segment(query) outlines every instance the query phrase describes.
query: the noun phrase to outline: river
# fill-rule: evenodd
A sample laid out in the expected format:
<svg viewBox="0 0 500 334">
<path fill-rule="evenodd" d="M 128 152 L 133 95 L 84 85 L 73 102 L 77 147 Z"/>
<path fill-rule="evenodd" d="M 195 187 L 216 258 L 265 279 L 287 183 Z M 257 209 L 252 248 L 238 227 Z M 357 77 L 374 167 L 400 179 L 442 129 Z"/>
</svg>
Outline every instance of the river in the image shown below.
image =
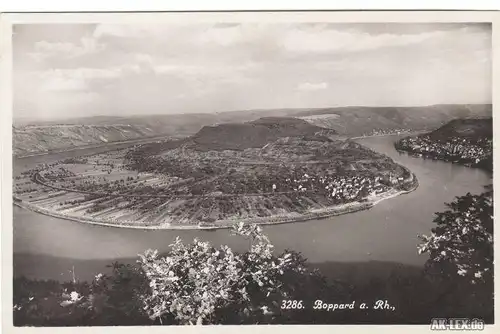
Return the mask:
<svg viewBox="0 0 500 334">
<path fill-rule="evenodd" d="M 332 261 L 340 263 L 362 263 L 374 261 L 420 266 L 427 260 L 426 256 L 417 254 L 418 235 L 429 233 L 433 225 L 434 212 L 445 210 L 444 203 L 468 192 L 480 193 L 485 185 L 491 182 L 490 176 L 483 171 L 445 162 L 417 158 L 398 153 L 392 146 L 399 136 L 387 136 L 357 139 L 358 142 L 378 152 L 386 154 L 415 173 L 419 181 L 419 188 L 414 192 L 383 201 L 371 209 L 326 219 L 295 223 L 265 226 L 263 229 L 275 246 L 277 252 L 287 249 L 298 251 L 315 264 Z M 104 270 L 104 266 L 116 259 L 129 261 L 148 248 L 167 250 L 170 243 L 178 236 L 187 241 L 197 237 L 217 245 L 225 244 L 236 250 L 243 250 L 249 243 L 236 236 L 231 236 L 229 230 L 198 231 L 140 230 L 95 226 L 50 217 L 14 207 L 14 274 L 41 279 L 69 279 L 69 271 L 74 266 L 78 278 L 87 279 Z M 59 153 L 48 156 L 40 156 L 14 160 L 15 174 L 42 161 L 56 160 L 68 155 Z M 86 154 L 97 151 L 90 149 L 66 154 L 72 155 Z"/>
</svg>

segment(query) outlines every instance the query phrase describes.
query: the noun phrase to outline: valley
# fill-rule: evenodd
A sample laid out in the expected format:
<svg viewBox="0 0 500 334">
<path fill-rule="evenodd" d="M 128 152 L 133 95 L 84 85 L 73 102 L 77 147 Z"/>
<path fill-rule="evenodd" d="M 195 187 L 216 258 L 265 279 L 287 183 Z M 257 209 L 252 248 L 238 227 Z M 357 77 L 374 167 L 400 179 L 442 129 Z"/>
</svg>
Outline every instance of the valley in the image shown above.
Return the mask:
<svg viewBox="0 0 500 334">
<path fill-rule="evenodd" d="M 67 219 L 114 226 L 158 229 L 167 228 L 212 228 L 227 227 L 238 221 L 261 223 L 280 223 L 322 218 L 369 208 L 382 199 L 413 190 L 417 187 L 418 182 L 411 172 L 391 159 L 337 134 L 334 130 L 318 127 L 300 119 L 292 118 L 268 117 L 240 124 L 223 124 L 203 128 L 194 135 L 183 139 L 141 144 L 128 148 L 119 148 L 103 153 L 65 159 L 46 164 L 41 164 L 16 176 L 14 188 L 15 204 L 42 213 Z"/>
</svg>

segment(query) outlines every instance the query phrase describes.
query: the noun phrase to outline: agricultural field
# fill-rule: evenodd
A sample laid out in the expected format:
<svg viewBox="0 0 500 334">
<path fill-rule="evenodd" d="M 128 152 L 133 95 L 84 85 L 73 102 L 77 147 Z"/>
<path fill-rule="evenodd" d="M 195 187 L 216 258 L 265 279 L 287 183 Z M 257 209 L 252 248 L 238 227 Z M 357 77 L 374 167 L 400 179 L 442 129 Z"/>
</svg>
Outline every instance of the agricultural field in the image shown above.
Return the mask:
<svg viewBox="0 0 500 334">
<path fill-rule="evenodd" d="M 259 218 L 268 219 L 295 217 L 353 203 L 364 203 L 379 198 L 387 193 L 409 189 L 416 181 L 411 173 L 385 156 L 369 150 L 354 142 L 323 135 L 309 135 L 301 137 L 288 137 L 280 138 L 263 146 L 236 150 L 207 150 L 205 145 L 201 151 L 192 142 L 180 141 L 178 145 L 159 143 L 139 145 L 131 149 L 118 149 L 104 153 L 61 160 L 51 164 L 43 164 L 16 177 L 14 185 L 14 198 L 18 204 L 43 212 L 76 220 L 95 222 L 123 226 L 162 228 L 177 226 L 217 226 L 224 222 Z"/>
</svg>

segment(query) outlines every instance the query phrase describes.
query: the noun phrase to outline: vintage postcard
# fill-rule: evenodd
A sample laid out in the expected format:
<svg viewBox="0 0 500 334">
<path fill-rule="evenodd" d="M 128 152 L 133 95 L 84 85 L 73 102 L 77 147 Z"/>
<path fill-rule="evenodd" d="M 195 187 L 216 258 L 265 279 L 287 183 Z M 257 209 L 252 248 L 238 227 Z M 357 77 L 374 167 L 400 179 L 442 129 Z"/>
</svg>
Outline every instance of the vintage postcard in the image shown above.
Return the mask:
<svg viewBox="0 0 500 334">
<path fill-rule="evenodd" d="M 489 330 L 494 325 L 493 136 L 494 54 L 498 59 L 498 15 L 494 12 L 317 12 L 252 12 L 85 14 L 13 14 L 2 17 L 2 171 L 2 285 L 3 325 L 7 332 L 95 326 L 106 333 L 118 326 L 142 326 L 163 330 L 160 326 L 205 325 L 376 325 L 378 330 L 414 330 Z M 298 327 L 258 327 L 270 330 Z"/>
</svg>

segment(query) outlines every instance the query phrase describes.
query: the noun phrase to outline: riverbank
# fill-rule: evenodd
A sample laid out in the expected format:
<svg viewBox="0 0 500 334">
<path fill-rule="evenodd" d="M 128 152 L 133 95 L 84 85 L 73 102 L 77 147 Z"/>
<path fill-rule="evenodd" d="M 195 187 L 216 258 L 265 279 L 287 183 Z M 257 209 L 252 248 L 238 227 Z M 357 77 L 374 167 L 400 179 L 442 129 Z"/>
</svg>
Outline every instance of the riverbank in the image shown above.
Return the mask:
<svg viewBox="0 0 500 334">
<path fill-rule="evenodd" d="M 401 132 L 389 133 L 381 134 L 377 134 L 362 136 L 350 137 L 349 139 L 353 140 L 360 139 L 364 139 L 380 137 L 399 136 L 419 135 L 420 134 L 426 133 L 429 131 L 427 130 L 419 130 L 415 131 Z"/>
<path fill-rule="evenodd" d="M 491 181 L 489 175 L 480 170 L 434 160 L 417 159 L 406 154 L 399 154 L 392 145 L 399 136 L 388 136 L 359 140 L 359 143 L 377 152 L 387 155 L 400 165 L 405 166 L 415 174 L 419 183 L 418 189 L 408 194 L 380 202 L 369 209 L 324 219 L 311 220 L 306 223 L 265 225 L 261 226 L 274 245 L 276 252 L 292 249 L 302 254 L 313 263 L 330 261 L 349 262 L 386 261 L 422 267 L 427 258 L 417 253 L 415 247 L 420 241 L 416 235 L 428 234 L 434 226 L 435 213 L 448 210 L 444 204 L 468 192 L 479 193 L 484 190 L 483 186 Z M 13 244 L 14 254 L 23 254 L 23 260 L 14 259 L 15 274 L 37 279 L 72 280 L 69 271 L 74 264 L 78 276 L 92 277 L 106 269 L 107 264 L 124 259 L 132 259 L 131 264 L 135 261 L 136 255 L 151 247 L 165 253 L 178 236 L 187 243 L 196 238 L 210 242 L 213 246 L 227 245 L 237 251 L 242 251 L 248 247 L 247 239 L 231 237 L 230 229 L 204 230 L 189 229 L 183 230 L 153 230 L 101 227 L 87 223 L 79 223 L 51 217 L 13 206 Z M 50 256 L 43 261 L 39 258 L 40 254 Z"/>
<path fill-rule="evenodd" d="M 454 156 L 448 156 L 432 152 L 421 152 L 402 149 L 397 147 L 396 150 L 399 153 L 406 154 L 413 157 L 426 159 L 431 160 L 437 160 L 442 161 L 447 163 L 458 164 L 470 168 L 477 168 L 491 174 L 493 166 L 493 159 L 492 155 L 491 155 L 484 159 L 479 161 L 480 162 L 471 161 L 471 159 L 464 159 L 458 158 Z"/>
<path fill-rule="evenodd" d="M 422 135 L 403 137 L 394 143 L 394 148 L 399 152 L 404 152 L 412 156 L 454 163 L 463 165 L 467 167 L 480 168 L 491 173 L 493 166 L 493 148 L 492 119 L 456 119 L 448 123 L 436 130 Z"/>
<path fill-rule="evenodd" d="M 148 226 L 147 222 L 135 221 L 127 221 L 122 223 L 104 220 L 98 220 L 80 216 L 72 216 L 25 202 L 15 197 L 14 198 L 13 204 L 21 208 L 52 217 L 82 223 L 109 227 L 135 229 L 150 230 L 214 230 L 231 228 L 235 223 L 244 222 L 252 224 L 267 225 L 271 225 L 304 222 L 311 220 L 323 219 L 369 209 L 375 205 L 387 199 L 412 192 L 418 188 L 418 181 L 412 173 L 411 179 L 412 185 L 410 189 L 406 190 L 399 190 L 393 189 L 383 193 L 365 198 L 365 202 L 354 202 L 318 209 L 314 209 L 302 214 L 290 214 L 262 217 L 220 220 L 209 224 L 187 225 L 178 225 L 166 224 L 162 225 Z"/>
</svg>

